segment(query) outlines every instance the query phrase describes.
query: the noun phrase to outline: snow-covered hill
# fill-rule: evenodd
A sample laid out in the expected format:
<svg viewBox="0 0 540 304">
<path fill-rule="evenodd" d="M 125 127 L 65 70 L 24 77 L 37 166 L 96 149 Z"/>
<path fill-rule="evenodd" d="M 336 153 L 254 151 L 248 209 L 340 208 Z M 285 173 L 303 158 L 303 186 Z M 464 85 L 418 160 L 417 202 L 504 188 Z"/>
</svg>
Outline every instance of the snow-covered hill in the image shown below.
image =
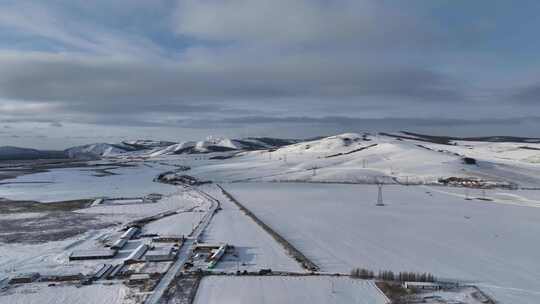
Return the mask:
<svg viewBox="0 0 540 304">
<path fill-rule="evenodd" d="M 138 139 L 140 140 L 136 140 L 124 141 L 122 143 L 123 145 L 130 146 L 136 149 L 150 149 L 155 148 L 166 147 L 175 144 L 175 142 L 167 141 L 146 140 L 142 139 L 144 140 Z"/>
<path fill-rule="evenodd" d="M 70 158 L 108 158 L 181 159 L 193 168 L 192 175 L 204 180 L 225 181 L 297 181 L 320 182 L 358 182 L 375 181 L 380 179 L 405 184 L 426 184 L 449 183 L 459 185 L 493 185 L 513 187 L 517 185 L 524 187 L 540 187 L 540 145 L 534 138 L 500 137 L 472 138 L 463 138 L 432 136 L 409 133 L 346 133 L 307 141 L 269 138 L 245 138 L 241 139 L 209 138 L 205 140 L 174 143 L 163 141 L 142 140 L 128 141 L 116 144 L 101 143 L 69 148 L 65 152 Z M 16 148 L 6 147 L 0 156 L 15 155 L 20 158 L 38 158 L 44 155 L 34 151 L 17 152 Z"/>
<path fill-rule="evenodd" d="M 265 137 L 257 138 L 251 137 L 249 138 L 236 139 L 220 138 L 209 138 L 199 141 L 187 141 L 178 143 L 169 141 L 145 140 L 131 140 L 118 143 L 96 143 L 72 147 L 62 151 L 43 151 L 32 149 L 13 147 L 0 147 L 0 160 L 30 159 L 51 158 L 63 158 L 98 159 L 104 157 L 140 157 L 149 158 L 166 155 L 187 154 L 199 154 L 217 152 L 251 151 L 265 149 L 273 149 L 297 142 L 300 140 L 271 138 Z"/>
<path fill-rule="evenodd" d="M 216 138 L 211 138 L 201 141 L 187 141 L 171 145 L 162 149 L 153 150 L 149 155 L 151 157 L 155 157 L 163 155 L 180 154 L 196 154 L 218 152 L 241 151 L 249 151 L 267 149 L 273 149 L 298 142 L 298 140 L 268 138 L 248 138 L 238 139 Z"/>
<path fill-rule="evenodd" d="M 362 133 L 346 133 L 320 139 L 287 145 L 279 148 L 237 153 L 231 158 L 204 162 L 192 167 L 191 173 L 202 179 L 220 181 L 290 181 L 323 182 L 344 182 L 348 183 L 385 181 L 407 184 L 431 184 L 450 183 L 458 185 L 474 185 L 514 187 L 518 185 L 525 187 L 540 187 L 540 165 L 535 162 L 540 159 L 540 144 L 529 143 L 493 142 L 454 141 L 442 144 L 414 138 L 400 138 L 389 135 Z"/>
<path fill-rule="evenodd" d="M 137 149 L 131 146 L 122 144 L 96 143 L 92 144 L 69 148 L 65 150 L 66 154 L 71 158 L 95 158 L 115 156 L 121 154 L 131 151 L 136 151 Z"/>
</svg>

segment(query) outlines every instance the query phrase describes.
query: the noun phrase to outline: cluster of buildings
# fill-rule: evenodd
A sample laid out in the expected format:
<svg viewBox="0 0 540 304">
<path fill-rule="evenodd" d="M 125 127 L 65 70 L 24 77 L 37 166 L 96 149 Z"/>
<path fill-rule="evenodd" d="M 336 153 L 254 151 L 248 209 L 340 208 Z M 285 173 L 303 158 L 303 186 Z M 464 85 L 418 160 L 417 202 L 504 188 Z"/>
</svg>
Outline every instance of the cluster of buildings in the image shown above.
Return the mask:
<svg viewBox="0 0 540 304">
<path fill-rule="evenodd" d="M 186 268 L 196 267 L 202 270 L 204 268 L 209 269 L 213 269 L 226 253 L 228 249 L 233 247 L 226 244 L 210 244 L 203 243 L 195 245 L 193 255 L 188 263 L 186 263 Z"/>
</svg>

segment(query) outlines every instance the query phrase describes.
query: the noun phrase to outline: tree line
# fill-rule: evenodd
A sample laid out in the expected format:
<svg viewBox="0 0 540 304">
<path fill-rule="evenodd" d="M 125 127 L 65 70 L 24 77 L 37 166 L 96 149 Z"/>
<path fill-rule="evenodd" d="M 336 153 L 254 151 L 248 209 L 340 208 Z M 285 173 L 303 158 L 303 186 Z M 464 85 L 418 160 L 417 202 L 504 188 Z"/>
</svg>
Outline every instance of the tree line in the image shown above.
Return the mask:
<svg viewBox="0 0 540 304">
<path fill-rule="evenodd" d="M 436 278 L 430 273 L 404 272 L 395 273 L 391 271 L 387 270 L 382 270 L 377 273 L 367 269 L 361 268 L 355 268 L 351 270 L 350 276 L 354 278 L 367 279 L 376 279 L 390 281 L 399 281 L 403 282 L 407 281 L 416 282 L 435 282 Z"/>
</svg>

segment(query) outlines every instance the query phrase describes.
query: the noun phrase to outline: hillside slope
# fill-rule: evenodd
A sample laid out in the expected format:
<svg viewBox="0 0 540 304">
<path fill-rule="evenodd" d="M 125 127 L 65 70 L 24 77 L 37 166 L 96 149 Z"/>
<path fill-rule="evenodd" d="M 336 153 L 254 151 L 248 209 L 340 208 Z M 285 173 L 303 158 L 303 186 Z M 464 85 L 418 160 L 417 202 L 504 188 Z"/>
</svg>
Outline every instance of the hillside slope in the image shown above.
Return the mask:
<svg viewBox="0 0 540 304">
<path fill-rule="evenodd" d="M 44 159 L 58 159 L 65 158 L 68 156 L 62 151 L 52 151 L 32 149 L 28 148 L 24 148 L 9 146 L 0 146 L 0 160 L 21 160 Z"/>
</svg>

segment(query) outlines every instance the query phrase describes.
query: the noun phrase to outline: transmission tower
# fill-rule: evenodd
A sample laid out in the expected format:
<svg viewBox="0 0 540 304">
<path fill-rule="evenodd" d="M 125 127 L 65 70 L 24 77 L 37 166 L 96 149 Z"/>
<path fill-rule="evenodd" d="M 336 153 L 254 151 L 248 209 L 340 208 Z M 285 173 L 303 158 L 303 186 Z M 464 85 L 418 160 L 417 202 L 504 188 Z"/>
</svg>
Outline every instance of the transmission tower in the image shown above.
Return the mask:
<svg viewBox="0 0 540 304">
<path fill-rule="evenodd" d="M 377 202 L 376 206 L 384 206 L 382 192 L 383 183 L 381 181 L 377 181 L 376 183 L 378 188 L 378 195 Z"/>
</svg>

